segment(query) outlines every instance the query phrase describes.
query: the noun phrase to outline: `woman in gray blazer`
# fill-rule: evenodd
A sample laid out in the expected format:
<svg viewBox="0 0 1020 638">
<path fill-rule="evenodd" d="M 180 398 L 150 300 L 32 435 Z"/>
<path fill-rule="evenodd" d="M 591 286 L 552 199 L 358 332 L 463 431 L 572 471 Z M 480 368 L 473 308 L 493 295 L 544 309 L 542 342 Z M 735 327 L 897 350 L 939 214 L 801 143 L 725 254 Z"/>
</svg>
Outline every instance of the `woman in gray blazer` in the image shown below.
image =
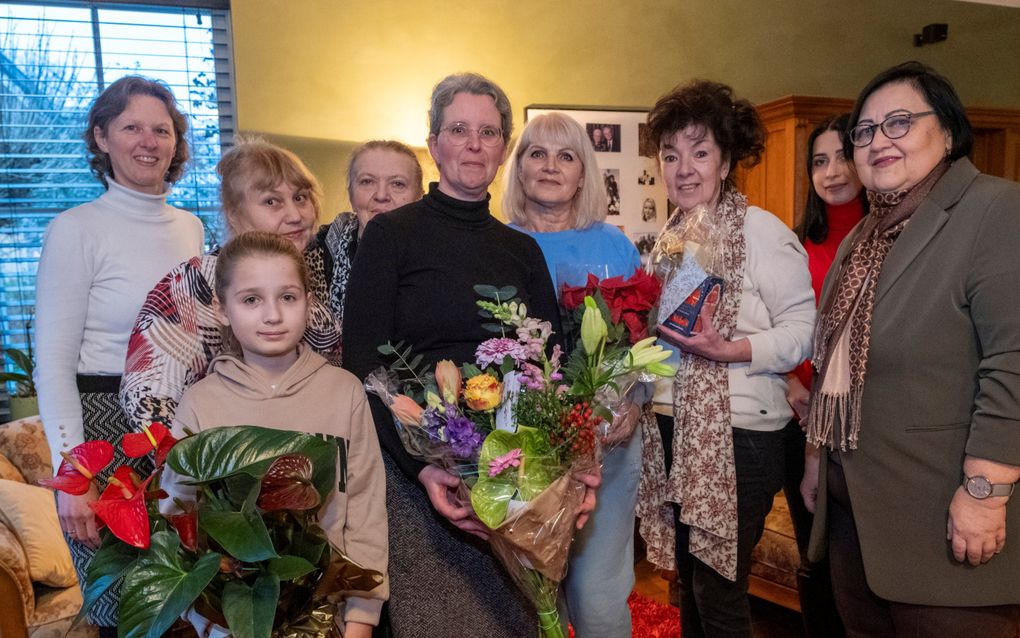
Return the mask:
<svg viewBox="0 0 1020 638">
<path fill-rule="evenodd" d="M 1020 474 L 1020 258 L 1020 185 L 980 174 L 967 158 L 974 139 L 961 103 L 950 82 L 925 65 L 910 61 L 879 74 L 860 94 L 851 117 L 846 145 L 869 196 L 872 211 L 844 241 L 823 290 L 813 361 L 816 375 L 809 419 L 808 439 L 831 450 L 821 468 L 818 507 L 809 557 L 817 561 L 828 547 L 837 604 L 850 636 L 1020 636 L 1020 542 L 1006 539 L 1007 529 L 1020 529 L 1020 508 L 1009 499 Z"/>
</svg>

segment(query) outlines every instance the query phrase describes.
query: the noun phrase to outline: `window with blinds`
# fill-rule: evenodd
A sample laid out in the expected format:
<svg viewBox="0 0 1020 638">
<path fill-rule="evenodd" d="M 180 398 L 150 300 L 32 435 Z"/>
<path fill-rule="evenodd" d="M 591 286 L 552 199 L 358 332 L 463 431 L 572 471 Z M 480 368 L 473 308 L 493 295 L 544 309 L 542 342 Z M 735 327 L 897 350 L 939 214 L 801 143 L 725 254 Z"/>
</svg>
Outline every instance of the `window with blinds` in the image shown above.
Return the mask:
<svg viewBox="0 0 1020 638">
<path fill-rule="evenodd" d="M 90 103 L 106 85 L 127 74 L 139 74 L 166 82 L 191 120 L 188 137 L 192 159 L 182 180 L 174 186 L 170 204 L 196 213 L 205 223 L 207 244 L 217 243 L 222 235 L 219 218 L 218 183 L 214 168 L 223 148 L 231 143 L 234 121 L 231 43 L 227 0 L 181 0 L 166 3 L 0 1 L 0 346 L 30 348 L 35 291 L 35 274 L 46 225 L 57 213 L 99 196 L 104 189 L 88 170 L 83 134 Z"/>
</svg>

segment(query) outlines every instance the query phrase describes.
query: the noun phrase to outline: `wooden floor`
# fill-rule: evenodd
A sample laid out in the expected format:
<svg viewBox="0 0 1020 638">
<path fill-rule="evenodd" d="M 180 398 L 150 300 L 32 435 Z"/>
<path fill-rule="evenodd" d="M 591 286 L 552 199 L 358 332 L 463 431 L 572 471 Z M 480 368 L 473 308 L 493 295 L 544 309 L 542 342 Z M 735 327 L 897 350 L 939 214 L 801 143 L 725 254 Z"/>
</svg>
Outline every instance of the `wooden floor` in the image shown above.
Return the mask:
<svg viewBox="0 0 1020 638">
<path fill-rule="evenodd" d="M 805 636 L 800 617 L 798 613 L 763 600 L 751 597 L 751 606 L 754 634 L 756 638 L 801 638 Z M 663 579 L 650 563 L 643 560 L 634 567 L 636 577 L 634 591 L 661 604 L 669 604 L 669 582 Z"/>
</svg>

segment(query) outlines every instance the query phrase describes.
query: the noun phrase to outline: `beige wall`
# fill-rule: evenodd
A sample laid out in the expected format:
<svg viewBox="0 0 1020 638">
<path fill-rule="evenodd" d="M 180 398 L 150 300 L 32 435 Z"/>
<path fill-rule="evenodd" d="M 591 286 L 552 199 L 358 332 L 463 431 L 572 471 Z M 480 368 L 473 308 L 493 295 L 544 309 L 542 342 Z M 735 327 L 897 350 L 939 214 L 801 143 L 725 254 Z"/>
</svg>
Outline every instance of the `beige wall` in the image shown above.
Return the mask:
<svg viewBox="0 0 1020 638">
<path fill-rule="evenodd" d="M 239 128 L 263 132 L 292 146 L 321 178 L 327 190 L 327 217 L 347 206 L 341 175 L 353 142 L 391 136 L 421 148 L 427 131 L 425 115 L 430 89 L 444 74 L 464 70 L 479 71 L 500 83 L 512 99 L 519 128 L 524 106 L 534 103 L 627 106 L 647 106 L 672 86 L 697 76 L 728 82 L 742 95 L 758 103 L 790 94 L 851 97 L 880 69 L 910 58 L 934 65 L 953 80 L 967 105 L 1020 107 L 1020 9 L 942 0 L 859 0 L 852 2 L 797 0 L 594 0 L 571 2 L 551 0 L 476 0 L 460 3 L 402 0 L 232 0 Z M 911 36 L 931 22 L 949 23 L 949 41 L 917 49 Z"/>
</svg>

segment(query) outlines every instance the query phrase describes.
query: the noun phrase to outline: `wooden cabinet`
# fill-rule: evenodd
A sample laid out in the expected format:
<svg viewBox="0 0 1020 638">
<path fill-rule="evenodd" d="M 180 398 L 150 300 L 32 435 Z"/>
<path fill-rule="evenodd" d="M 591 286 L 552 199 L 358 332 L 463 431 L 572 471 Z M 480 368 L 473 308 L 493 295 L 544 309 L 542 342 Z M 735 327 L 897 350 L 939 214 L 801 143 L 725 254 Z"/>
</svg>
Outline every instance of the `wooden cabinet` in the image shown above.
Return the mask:
<svg viewBox="0 0 1020 638">
<path fill-rule="evenodd" d="M 748 197 L 750 203 L 771 211 L 791 227 L 798 221 L 807 196 L 810 178 L 806 164 L 806 139 L 816 125 L 832 115 L 852 110 L 853 101 L 848 99 L 799 96 L 789 96 L 757 106 L 769 136 L 761 163 L 751 169 L 738 168 L 736 178 L 738 186 Z M 983 172 L 1020 182 L 1020 109 L 972 107 L 967 111 L 976 135 L 972 159 L 977 168 Z"/>
</svg>

